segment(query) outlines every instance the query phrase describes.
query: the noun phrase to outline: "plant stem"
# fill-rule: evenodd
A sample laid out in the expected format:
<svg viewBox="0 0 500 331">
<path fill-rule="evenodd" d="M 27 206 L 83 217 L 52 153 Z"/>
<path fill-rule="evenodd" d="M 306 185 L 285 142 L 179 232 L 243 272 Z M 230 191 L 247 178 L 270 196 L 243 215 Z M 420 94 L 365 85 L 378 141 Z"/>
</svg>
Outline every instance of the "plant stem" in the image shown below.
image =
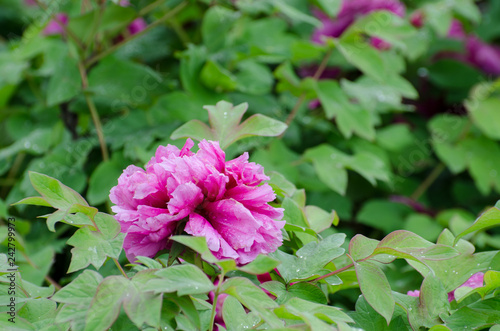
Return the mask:
<svg viewBox="0 0 500 331">
<path fill-rule="evenodd" d="M 145 7 L 140 10 L 138 14 L 138 17 L 140 17 L 144 16 L 165 2 L 164 0 L 158 0 L 156 1 L 151 3 Z"/>
<path fill-rule="evenodd" d="M 95 126 L 99 141 L 102 155 L 104 161 L 107 161 L 109 158 L 109 156 L 106 144 L 102 127 L 100 119 L 95 105 L 92 99 L 85 91 L 88 87 L 88 79 L 86 71 L 82 62 L 80 60 L 78 63 L 80 74 L 82 81 L 82 85 L 84 92 L 85 99 L 87 103 L 90 112 Z"/>
<path fill-rule="evenodd" d="M 125 278 L 129 279 L 129 278 L 120 264 L 116 258 L 112 258 L 112 259 L 117 267 Z"/>
<path fill-rule="evenodd" d="M 182 9 L 188 4 L 186 1 L 183 1 L 162 17 L 149 25 L 143 30 L 137 33 L 126 38 L 120 42 L 110 47 L 104 51 L 92 57 L 86 61 L 85 65 L 88 67 L 95 63 L 104 57 L 112 53 L 125 44 L 130 41 L 142 35 L 161 24 L 173 16 Z"/>
<path fill-rule="evenodd" d="M 446 167 L 443 163 L 439 163 L 428 176 L 417 188 L 412 194 L 410 197 L 411 200 L 417 201 L 434 182 L 439 176 L 446 168 Z"/>
<path fill-rule="evenodd" d="M 344 267 L 327 274 L 319 277 L 312 280 L 313 282 L 320 281 L 318 280 L 324 279 L 342 272 L 353 267 L 354 265 L 354 263 L 352 263 Z"/>
<path fill-rule="evenodd" d="M 306 94 L 304 91 L 299 97 L 292 110 L 285 122 L 289 126 L 296 116 L 302 104 L 305 100 L 306 96 Z M 320 64 L 314 74 L 312 78 L 317 81 L 321 76 L 326 68 L 329 59 L 331 55 L 333 50 L 329 49 L 323 58 Z M 283 138 L 284 132 L 283 134 L 279 136 L 279 138 Z"/>
</svg>

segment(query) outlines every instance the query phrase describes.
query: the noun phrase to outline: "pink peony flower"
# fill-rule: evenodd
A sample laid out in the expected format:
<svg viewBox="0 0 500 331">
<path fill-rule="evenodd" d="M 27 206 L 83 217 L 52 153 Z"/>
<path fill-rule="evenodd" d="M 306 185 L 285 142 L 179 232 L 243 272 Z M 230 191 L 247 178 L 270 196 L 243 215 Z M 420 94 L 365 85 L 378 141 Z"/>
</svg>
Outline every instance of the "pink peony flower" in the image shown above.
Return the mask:
<svg viewBox="0 0 500 331">
<path fill-rule="evenodd" d="M 283 209 L 271 207 L 268 203 L 275 199 L 275 195 L 271 187 L 262 181 L 270 179 L 264 174 L 262 166 L 248 161 L 248 152 L 230 161 L 225 162 L 225 154 L 220 148 L 218 142 L 204 141 L 199 143 L 199 149 L 196 153 L 192 152 L 193 143 L 189 138 L 181 150 L 171 145 L 158 147 L 155 155 L 147 164 L 145 170 L 133 165 L 126 168 L 118 180 L 118 185 L 111 189 L 110 199 L 115 204 L 112 208 L 123 232 L 127 234 L 124 243 L 124 248 L 129 261 L 134 262 L 136 255 L 152 257 L 159 251 L 168 248 L 168 240 L 185 221 L 184 231 L 194 236 L 205 236 L 210 249 L 217 258 L 234 258 L 240 265 L 254 260 L 257 255 L 270 253 L 276 250 L 282 243 L 281 229 L 286 222 L 280 221 L 283 216 Z"/>
<path fill-rule="evenodd" d="M 127 28 L 129 33 L 132 35 L 139 33 L 147 27 L 147 23 L 143 18 L 139 17 L 130 23 Z M 127 7 L 130 6 L 130 2 L 127 0 L 120 0 L 119 5 L 123 7 Z"/>
<path fill-rule="evenodd" d="M 138 33 L 144 30 L 147 26 L 147 22 L 142 18 L 137 18 L 129 24 L 127 28 L 130 34 L 133 35 Z"/>
<path fill-rule="evenodd" d="M 447 57 L 448 58 L 452 58 L 469 64 L 483 71 L 484 73 L 496 76 L 500 76 L 500 47 L 488 44 L 477 37 L 473 35 L 467 34 L 461 22 L 457 20 L 453 20 L 448 33 L 449 38 L 458 40 L 464 42 L 465 46 L 465 53 L 447 52 L 440 54 L 439 58 Z"/>
<path fill-rule="evenodd" d="M 474 288 L 483 287 L 484 273 L 480 272 L 473 275 L 464 283 L 460 286 L 457 288 L 466 287 Z M 419 297 L 420 293 L 419 289 L 414 291 L 409 291 L 408 290 L 407 295 L 415 297 Z M 454 293 L 456 289 L 448 293 L 448 298 L 449 302 L 451 302 L 456 299 L 455 298 Z"/>
<path fill-rule="evenodd" d="M 420 293 L 420 291 L 419 290 L 415 290 L 413 291 L 409 291 L 408 290 L 407 295 L 415 297 L 419 297 Z"/>
<path fill-rule="evenodd" d="M 389 11 L 401 17 L 405 16 L 405 5 L 398 0 L 343 0 L 340 11 L 335 19 L 332 19 L 323 13 L 317 10 L 313 12 L 323 23 L 322 27 L 315 30 L 312 36 L 312 41 L 321 44 L 324 42 L 323 37 L 339 37 L 350 25 L 354 23 L 357 18 L 364 16 L 374 11 L 385 10 Z M 379 40 L 372 40 L 372 45 L 377 48 L 381 49 L 385 49 L 389 47 L 387 42 Z"/>
<path fill-rule="evenodd" d="M 64 35 L 64 26 L 68 24 L 68 16 L 64 13 L 59 13 L 55 15 L 55 18 L 50 21 L 45 28 L 42 33 L 45 35 Z M 59 24 L 62 23 L 63 25 Z"/>
<path fill-rule="evenodd" d="M 216 306 L 216 311 L 214 323 L 216 324 L 214 329 L 219 330 L 218 324 L 225 328 L 225 323 L 223 319 L 223 307 L 225 300 L 228 296 L 228 294 L 222 293 L 218 295 Z M 215 293 L 214 291 L 210 291 L 208 295 L 210 304 L 213 304 L 215 297 Z M 216 279 L 214 283 L 215 286 L 217 286 L 219 282 L 219 279 Z"/>
<path fill-rule="evenodd" d="M 465 283 L 457 288 L 466 287 L 474 288 L 483 287 L 484 273 L 480 272 L 476 273 L 469 278 Z M 448 299 L 451 303 L 455 298 L 454 294 L 455 290 L 448 293 Z"/>
</svg>

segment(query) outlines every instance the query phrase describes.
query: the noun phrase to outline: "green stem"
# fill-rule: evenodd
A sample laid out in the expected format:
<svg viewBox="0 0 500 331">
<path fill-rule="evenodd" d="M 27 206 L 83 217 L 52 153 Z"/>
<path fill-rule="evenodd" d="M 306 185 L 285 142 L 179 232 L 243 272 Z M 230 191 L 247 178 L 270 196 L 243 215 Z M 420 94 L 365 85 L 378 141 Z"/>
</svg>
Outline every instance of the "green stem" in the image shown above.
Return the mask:
<svg viewBox="0 0 500 331">
<path fill-rule="evenodd" d="M 342 272 L 347 270 L 353 267 L 355 262 L 361 262 L 369 259 L 373 257 L 375 255 L 371 255 L 365 258 L 355 261 L 354 260 L 349 254 L 345 254 L 354 262 L 350 264 L 325 275 L 321 276 L 310 281 L 310 282 L 314 282 L 324 279 Z"/>
<path fill-rule="evenodd" d="M 329 277 L 335 275 L 353 267 L 355 265 L 352 263 L 342 268 L 336 270 L 332 272 L 314 279 L 312 280 L 311 281 L 311 282 L 315 282 Z"/>
<path fill-rule="evenodd" d="M 88 80 L 86 71 L 82 62 L 80 60 L 78 63 L 80 74 L 82 81 L 82 86 L 84 90 L 84 94 L 86 102 L 88 106 L 98 137 L 100 145 L 102 156 L 104 161 L 107 161 L 109 158 L 109 156 L 102 127 L 99 115 L 96 107 L 92 99 L 85 91 L 88 87 Z"/>
<path fill-rule="evenodd" d="M 285 122 L 288 126 L 289 126 L 296 116 L 301 106 L 305 100 L 306 98 L 306 94 L 304 91 L 299 97 L 292 110 Z M 329 49 L 323 58 L 319 66 L 314 74 L 312 78 L 315 80 L 319 79 L 326 68 L 329 59 L 333 51 L 332 49 Z M 278 138 L 282 138 L 284 134 L 283 132 Z"/>
<path fill-rule="evenodd" d="M 169 22 L 171 26 L 174 30 L 184 45 L 185 46 L 186 46 L 191 43 L 189 36 L 180 24 L 174 19 L 176 18 L 172 18 Z"/>
<path fill-rule="evenodd" d="M 129 278 L 120 264 L 116 258 L 112 258 L 112 259 L 117 267 L 125 278 L 129 279 Z"/>
<path fill-rule="evenodd" d="M 417 201 L 434 182 L 439 176 L 446 168 L 446 167 L 443 163 L 439 163 L 428 176 L 418 187 L 413 193 L 410 197 L 411 200 Z"/>
<path fill-rule="evenodd" d="M 144 16 L 165 2 L 164 0 L 158 0 L 154 2 L 141 9 L 138 14 L 139 18 L 140 17 Z"/>
<path fill-rule="evenodd" d="M 120 42 L 110 47 L 104 51 L 92 57 L 86 61 L 85 65 L 88 67 L 97 62 L 104 57 L 112 53 L 125 44 L 130 41 L 144 34 L 154 28 L 158 26 L 172 17 L 185 7 L 188 4 L 185 0 L 162 17 L 149 25 L 143 30 L 136 34 L 130 36 L 126 38 Z"/>
</svg>

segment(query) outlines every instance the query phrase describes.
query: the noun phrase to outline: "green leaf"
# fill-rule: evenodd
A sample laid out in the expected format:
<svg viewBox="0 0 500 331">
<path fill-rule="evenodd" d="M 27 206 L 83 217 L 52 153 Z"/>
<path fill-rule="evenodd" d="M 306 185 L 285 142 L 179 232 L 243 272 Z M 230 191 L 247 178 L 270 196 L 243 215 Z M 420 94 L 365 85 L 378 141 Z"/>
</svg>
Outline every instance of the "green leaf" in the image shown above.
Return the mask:
<svg viewBox="0 0 500 331">
<path fill-rule="evenodd" d="M 429 326 L 440 322 L 439 316 L 443 311 L 447 311 L 450 306 L 446 292 L 440 280 L 433 275 L 428 275 L 422 283 L 421 290 L 419 310 L 422 320 L 425 321 L 425 325 Z"/>
<path fill-rule="evenodd" d="M 454 10 L 461 15 L 462 15 L 468 19 L 469 19 L 475 23 L 479 23 L 481 19 L 481 12 L 478 7 L 473 0 L 458 0 L 454 2 Z"/>
<path fill-rule="evenodd" d="M 458 256 L 460 253 L 452 247 L 444 245 L 436 245 L 411 232 L 403 230 L 398 230 L 389 234 L 382 240 L 379 243 L 373 254 L 389 254 L 408 259 L 425 260 L 446 260 Z"/>
<path fill-rule="evenodd" d="M 216 52 L 224 48 L 228 41 L 227 35 L 240 15 L 241 14 L 221 6 L 212 6 L 204 14 L 201 28 L 201 32 L 204 44 L 210 52 Z"/>
<path fill-rule="evenodd" d="M 337 213 L 333 210 L 329 213 L 324 210 L 323 209 L 313 205 L 305 206 L 305 213 L 308 223 L 314 232 L 319 233 L 331 227 L 332 223 L 335 225 L 338 225 L 339 219 Z"/>
<path fill-rule="evenodd" d="M 271 328 L 278 328 L 283 326 L 283 322 L 278 319 L 275 314 L 272 313 L 270 309 L 274 309 L 279 305 L 271 299 L 259 288 L 252 283 L 249 279 L 238 277 L 234 277 L 225 281 L 220 288 L 221 292 L 228 294 L 234 297 L 245 306 L 251 310 L 257 312 L 267 323 Z"/>
<path fill-rule="evenodd" d="M 89 83 L 88 92 L 91 92 L 102 100 L 111 104 L 112 109 L 116 110 L 122 108 L 135 108 L 141 105 L 149 105 L 152 101 L 152 94 L 160 88 L 163 79 L 158 73 L 147 66 L 130 61 L 123 60 L 112 57 L 106 57 L 97 64 L 90 72 L 88 77 Z"/>
<path fill-rule="evenodd" d="M 424 214 L 411 214 L 406 220 L 406 224 L 404 225 L 404 229 L 413 232 L 427 240 L 432 241 L 436 240 L 443 229 L 436 220 L 434 220 L 430 217 Z"/>
<path fill-rule="evenodd" d="M 358 20 L 350 27 L 348 33 L 352 31 L 355 32 L 362 31 L 371 36 L 380 38 L 394 46 L 401 49 L 406 52 L 410 52 L 413 50 L 407 50 L 404 40 L 414 35 L 417 31 L 408 21 L 389 11 L 375 11 Z"/>
<path fill-rule="evenodd" d="M 99 285 L 103 280 L 103 277 L 98 273 L 94 271 L 90 270 L 84 270 L 81 274 L 70 283 L 55 293 L 51 298 L 53 301 L 69 304 L 80 304 L 88 302 L 90 304 L 91 299 L 95 294 Z"/>
<path fill-rule="evenodd" d="M 394 311 L 395 301 L 392 295 L 390 284 L 382 270 L 374 264 L 368 261 L 363 261 L 359 262 L 355 262 L 354 265 L 360 289 L 363 295 L 372 308 L 385 318 L 388 325 L 390 322 Z"/>
<path fill-rule="evenodd" d="M 110 189 L 117 184 L 117 179 L 122 173 L 124 168 L 120 162 L 114 159 L 106 161 L 99 164 L 90 177 L 88 190 L 87 193 L 87 198 L 91 205 L 98 205 L 108 201 Z"/>
<path fill-rule="evenodd" d="M 57 180 L 48 176 L 34 172 L 29 172 L 29 177 L 32 184 L 36 191 L 41 194 L 43 198 L 55 208 L 60 209 L 68 209 L 74 204 L 80 204 L 86 206 L 88 206 L 87 202 L 74 190 L 66 186 Z"/>
<path fill-rule="evenodd" d="M 187 330 L 192 330 L 194 325 L 194 329 L 200 329 L 200 317 L 198 312 L 195 307 L 192 299 L 188 296 L 179 297 L 167 297 L 172 301 L 179 306 L 182 311 L 185 315 L 177 315 L 176 320 L 178 323 L 177 317 L 181 316 L 187 318 L 188 325 L 192 325 Z"/>
<path fill-rule="evenodd" d="M 177 242 L 189 247 L 195 251 L 195 252 L 200 253 L 202 258 L 207 262 L 214 263 L 218 262 L 218 259 L 212 254 L 207 245 L 206 237 L 195 237 L 189 236 L 179 235 L 177 236 L 172 236 L 170 239 Z"/>
<path fill-rule="evenodd" d="M 291 299 L 287 302 L 285 306 L 290 309 L 291 307 L 295 313 L 300 312 L 309 313 L 321 320 L 322 320 L 328 323 L 352 323 L 354 322 L 346 313 L 342 312 L 339 308 L 316 303 L 307 300 L 301 299 L 296 297 Z"/>
<path fill-rule="evenodd" d="M 76 231 L 72 237 L 67 242 L 67 244 L 75 247 L 71 249 L 72 255 L 72 260 L 68 272 L 73 272 L 86 267 L 91 263 L 96 269 L 100 268 L 108 256 L 112 258 L 118 258 L 122 249 L 123 242 L 125 234 L 120 232 L 120 227 L 118 223 L 112 216 L 102 213 L 98 213 L 95 217 L 95 221 L 100 231 L 93 231 L 88 227 L 84 227 Z"/>
<path fill-rule="evenodd" d="M 144 323 L 159 328 L 160 324 L 162 304 L 163 299 L 161 294 L 155 294 L 152 292 L 148 292 L 145 290 L 145 286 L 150 279 L 154 278 L 154 270 L 144 270 L 146 271 L 139 272 L 135 275 L 129 285 L 128 292 L 123 301 L 123 306 L 126 313 L 130 319 L 138 328 L 142 327 Z"/>
<path fill-rule="evenodd" d="M 319 178 L 329 187 L 337 193 L 344 195 L 347 187 L 347 172 L 344 168 L 345 160 L 345 154 L 328 145 L 324 144 L 307 150 L 304 154 L 304 158 L 311 160 Z"/>
<path fill-rule="evenodd" d="M 43 329 L 46 327 L 54 325 L 54 319 L 56 315 L 56 310 L 57 306 L 55 302 L 45 298 L 38 299 L 32 299 L 28 300 L 25 304 L 18 312 L 18 316 L 25 319 L 29 321 L 38 329 Z"/>
<path fill-rule="evenodd" d="M 483 75 L 481 71 L 456 60 L 442 59 L 444 60 L 439 60 L 432 64 L 428 67 L 429 73 L 429 79 L 435 84 L 440 87 L 453 90 L 465 89 L 467 90 L 483 80 Z"/>
<path fill-rule="evenodd" d="M 433 326 L 433 327 L 428 330 L 430 331 L 450 331 L 452 330 L 447 327 L 443 325 L 437 325 Z"/>
<path fill-rule="evenodd" d="M 500 116 L 497 111 L 500 107 L 500 99 L 496 98 L 488 98 L 483 100 L 479 99 L 475 99 L 471 101 L 466 102 L 466 106 L 471 117 L 473 122 L 477 125 L 482 132 L 491 139 L 500 140 Z"/>
<path fill-rule="evenodd" d="M 317 274 L 327 263 L 340 256 L 344 253 L 344 249 L 340 247 L 345 239 L 345 234 L 338 234 L 334 234 L 327 237 L 318 243 L 314 242 L 310 242 L 302 247 L 296 252 L 296 256 L 291 255 L 278 250 L 271 255 L 282 262 L 277 268 L 284 280 L 289 283 L 294 280 L 306 279 Z"/>
<path fill-rule="evenodd" d="M 500 162 L 500 148 L 497 143 L 483 136 L 476 138 L 467 138 L 459 142 L 459 146 L 463 149 L 466 156 L 467 164 L 470 173 L 478 189 L 483 195 L 487 195 L 493 186 L 498 191 L 500 191 L 500 177 L 497 173 L 497 166 Z"/>
<path fill-rule="evenodd" d="M 307 222 L 303 211 L 301 207 L 293 200 L 291 198 L 285 197 L 282 203 L 282 208 L 284 208 L 284 215 L 283 219 L 287 221 L 287 225 L 292 224 L 290 225 L 295 225 L 300 227 L 309 228 L 309 226 Z M 312 235 L 315 235 L 314 231 Z"/>
<path fill-rule="evenodd" d="M 264 95 L 270 93 L 273 87 L 274 81 L 273 75 L 269 67 L 252 60 L 246 60 L 238 62 L 237 67 L 240 71 L 236 74 L 237 88 L 240 92 L 256 95 Z"/>
<path fill-rule="evenodd" d="M 383 82 L 387 76 L 387 71 L 383 60 L 378 51 L 365 42 L 355 41 L 348 38 L 340 39 L 337 45 L 338 49 L 340 50 L 345 59 L 365 74 L 380 82 Z"/>
<path fill-rule="evenodd" d="M 300 23 L 306 23 L 312 25 L 319 28 L 322 24 L 318 19 L 312 16 L 306 14 L 289 4 L 283 0 L 276 0 L 272 2 L 276 8 L 278 8 L 284 15 L 288 17 L 293 21 Z"/>
<path fill-rule="evenodd" d="M 360 296 L 356 302 L 355 308 L 355 312 L 349 314 L 354 319 L 356 327 L 366 330 L 394 331 L 407 330 L 411 329 L 407 323 L 402 322 L 402 318 L 407 319 L 406 313 L 403 309 L 396 305 L 394 315 L 389 326 L 387 325 L 387 321 L 380 315 L 369 305 L 364 297 Z"/>
<path fill-rule="evenodd" d="M 269 272 L 275 268 L 281 263 L 277 260 L 269 256 L 265 255 L 259 254 L 253 261 L 239 268 L 239 270 L 255 275 L 263 274 Z"/>
<path fill-rule="evenodd" d="M 360 234 L 356 234 L 351 240 L 349 244 L 349 255 L 356 261 L 364 259 L 371 255 L 376 248 L 379 242 L 378 240 L 368 238 Z"/>
<path fill-rule="evenodd" d="M 204 123 L 198 120 L 191 120 L 175 130 L 171 135 L 170 138 L 175 140 L 181 138 L 192 138 L 196 140 L 200 141 L 204 139 L 209 140 L 217 140 L 216 134 Z"/>
<path fill-rule="evenodd" d="M 19 205 L 23 204 L 32 205 L 42 206 L 51 207 L 51 204 L 47 202 L 44 198 L 40 197 L 27 197 L 29 198 L 25 198 L 13 204 L 14 205 Z"/>
<path fill-rule="evenodd" d="M 288 288 L 288 292 L 290 297 L 295 297 L 300 298 L 304 300 L 321 304 L 327 304 L 327 299 L 325 295 L 321 289 L 317 286 L 306 282 L 300 282 L 292 285 Z"/>
<path fill-rule="evenodd" d="M 479 293 L 483 299 L 484 299 L 486 295 L 492 291 L 498 289 L 496 288 L 500 288 L 500 271 L 488 270 L 484 275 L 484 285 L 485 286 L 474 289 L 474 293 Z M 456 291 L 455 292 L 455 296 L 458 298 Z"/>
<path fill-rule="evenodd" d="M 105 8 L 98 26 L 99 32 L 109 31 L 114 32 L 118 32 L 127 26 L 136 16 L 134 9 L 111 3 L 107 6 Z"/>
<path fill-rule="evenodd" d="M 411 208 L 399 203 L 396 203 L 383 200 L 372 200 L 365 203 L 357 215 L 357 220 L 361 223 L 383 230 L 387 233 L 399 229 L 404 222 L 405 217 L 412 211 Z"/>
<path fill-rule="evenodd" d="M 156 275 L 162 279 L 150 279 L 145 287 L 145 290 L 153 291 L 156 293 L 168 292 L 167 293 L 177 292 L 179 296 L 199 294 L 205 294 L 214 289 L 214 286 L 205 273 L 196 266 L 188 264 L 177 265 L 166 268 L 156 272 Z"/>
<path fill-rule="evenodd" d="M 119 314 L 122 301 L 129 288 L 129 281 L 122 276 L 109 276 L 99 285 L 91 306 L 87 314 L 86 320 L 85 331 L 106 331 L 114 322 Z"/>
<path fill-rule="evenodd" d="M 252 136 L 265 136 L 270 137 L 277 136 L 281 134 L 286 130 L 288 126 L 284 123 L 261 114 L 256 114 L 251 116 L 240 125 L 238 126 L 237 133 L 231 136 L 231 143 L 244 138 Z"/>
<path fill-rule="evenodd" d="M 204 108 L 208 111 L 209 117 L 209 121 L 211 128 L 206 127 L 206 125 L 196 120 L 192 120 L 174 131 L 171 137 L 172 139 L 188 136 L 197 139 L 203 136 L 211 136 L 214 140 L 218 140 L 223 150 L 236 141 L 251 136 L 276 136 L 282 133 L 286 128 L 286 124 L 263 115 L 257 114 L 252 116 L 240 124 L 243 115 L 248 108 L 248 104 L 245 103 L 235 106 L 228 102 L 224 101 L 220 101 L 214 106 L 205 106 Z M 197 131 L 202 132 L 201 136 Z"/>
<path fill-rule="evenodd" d="M 138 256 L 136 257 L 137 261 L 138 261 L 143 264 L 150 269 L 161 269 L 163 268 L 162 264 L 155 260 L 148 257 L 142 256 Z"/>
<path fill-rule="evenodd" d="M 237 299 L 229 295 L 224 301 L 223 309 L 222 313 L 224 321 L 228 330 L 235 330 L 246 329 L 250 328 L 254 326 L 259 322 L 259 318 L 253 313 L 246 314 L 244 307 L 241 305 Z"/>
<path fill-rule="evenodd" d="M 375 137 L 375 130 L 371 119 L 371 115 L 368 110 L 361 106 L 350 102 L 348 97 L 341 88 L 337 81 L 329 80 L 321 80 L 315 84 L 316 88 L 316 92 L 326 113 L 326 117 L 330 119 L 335 117 L 339 129 L 345 138 L 350 138 L 354 132 L 361 137 L 372 141 Z"/>
<path fill-rule="evenodd" d="M 341 7 L 342 1 L 340 0 L 318 0 L 318 2 L 322 10 L 326 13 L 331 17 L 335 17 L 337 14 Z"/>
<path fill-rule="evenodd" d="M 500 301 L 497 296 L 486 300 L 481 301 L 462 307 L 454 312 L 449 316 L 443 316 L 443 320 L 450 329 L 455 330 L 463 329 L 463 325 L 467 325 L 471 329 L 481 329 L 486 328 L 494 324 L 500 324 Z"/>
<path fill-rule="evenodd" d="M 483 230 L 495 226 L 500 225 L 500 210 L 496 206 L 489 209 L 482 214 L 470 227 L 461 233 L 455 238 L 454 245 L 458 242 L 459 239 L 466 235 L 474 232 L 479 230 Z"/>
<path fill-rule="evenodd" d="M 205 64 L 202 69 L 200 74 L 200 78 L 204 85 L 209 88 L 219 93 L 224 92 L 228 92 L 236 90 L 237 84 L 236 77 L 230 72 L 217 63 L 213 61 L 209 60 Z"/>
<path fill-rule="evenodd" d="M 82 83 L 78 67 L 78 62 L 67 52 L 58 62 L 54 72 L 50 78 L 47 93 L 47 106 L 53 106 L 68 101 L 79 94 L 82 88 Z"/>
</svg>

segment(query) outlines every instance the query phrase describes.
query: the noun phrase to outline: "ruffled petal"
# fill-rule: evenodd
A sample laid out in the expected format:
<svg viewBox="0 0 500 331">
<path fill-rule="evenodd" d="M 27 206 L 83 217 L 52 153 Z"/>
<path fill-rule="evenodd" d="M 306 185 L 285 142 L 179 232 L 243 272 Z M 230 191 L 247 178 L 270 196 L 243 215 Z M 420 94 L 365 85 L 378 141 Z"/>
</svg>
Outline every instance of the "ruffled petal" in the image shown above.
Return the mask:
<svg viewBox="0 0 500 331">
<path fill-rule="evenodd" d="M 198 214 L 192 213 L 185 227 L 185 231 L 190 234 L 194 236 L 202 236 L 206 238 L 208 247 L 214 254 L 217 258 L 221 259 L 226 258 L 231 258 L 236 259 L 240 256 L 236 252 L 219 233 L 213 227 L 205 218 Z"/>
</svg>

